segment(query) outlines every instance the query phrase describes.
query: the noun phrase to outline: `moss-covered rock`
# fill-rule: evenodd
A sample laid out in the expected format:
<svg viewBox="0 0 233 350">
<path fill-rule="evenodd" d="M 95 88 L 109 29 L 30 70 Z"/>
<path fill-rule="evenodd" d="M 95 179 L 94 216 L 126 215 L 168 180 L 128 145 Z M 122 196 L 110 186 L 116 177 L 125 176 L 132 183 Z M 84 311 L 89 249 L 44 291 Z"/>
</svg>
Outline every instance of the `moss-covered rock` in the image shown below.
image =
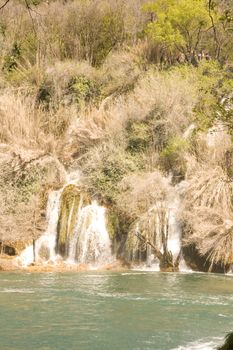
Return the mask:
<svg viewBox="0 0 233 350">
<path fill-rule="evenodd" d="M 80 188 L 72 184 L 65 187 L 62 193 L 60 201 L 60 213 L 58 222 L 57 235 L 57 239 L 56 248 L 57 252 L 63 256 L 67 256 L 70 241 L 73 236 L 78 213 L 81 207 L 88 205 L 90 201 L 87 194 L 81 192 Z"/>
<path fill-rule="evenodd" d="M 119 218 L 117 214 L 114 210 L 115 209 L 108 209 L 106 217 L 106 225 L 107 231 L 111 240 L 115 240 L 116 238 L 116 236 L 119 230 Z"/>
</svg>

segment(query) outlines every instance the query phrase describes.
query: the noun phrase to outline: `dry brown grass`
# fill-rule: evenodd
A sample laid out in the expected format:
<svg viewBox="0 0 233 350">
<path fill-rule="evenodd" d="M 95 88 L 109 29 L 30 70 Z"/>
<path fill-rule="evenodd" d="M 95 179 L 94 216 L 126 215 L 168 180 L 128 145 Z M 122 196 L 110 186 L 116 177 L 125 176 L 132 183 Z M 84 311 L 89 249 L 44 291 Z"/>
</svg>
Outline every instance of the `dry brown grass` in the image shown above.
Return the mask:
<svg viewBox="0 0 233 350">
<path fill-rule="evenodd" d="M 0 97 L 0 111 L 1 123 L 0 140 L 2 143 L 15 144 L 19 144 L 23 145 L 29 142 L 31 147 L 35 147 L 36 143 L 38 142 L 41 118 L 35 111 L 35 107 L 32 101 L 23 96 L 18 93 L 14 94 L 11 90 L 6 90 Z"/>
<path fill-rule="evenodd" d="M 117 138 L 125 133 L 125 129 L 129 121 L 143 121 L 151 116 L 154 117 L 153 128 L 155 130 L 161 126 L 165 129 L 165 140 L 171 136 L 181 135 L 189 124 L 192 119 L 192 110 L 195 103 L 194 91 L 187 80 L 176 74 L 172 75 L 151 70 L 146 74 L 142 72 L 142 77 L 135 84 L 133 90 L 118 96 L 112 95 L 103 100 L 99 108 L 91 108 L 80 113 L 79 117 L 70 128 L 69 132 L 73 137 L 78 146 L 83 144 L 93 146 L 93 140 L 103 140 Z"/>
<path fill-rule="evenodd" d="M 157 172 L 149 173 L 133 174 L 123 179 L 120 185 L 120 194 L 117 201 L 117 205 L 120 210 L 135 219 L 147 213 L 149 209 L 159 202 L 168 202 L 173 198 L 174 194 L 174 190 L 170 184 L 168 178 L 163 177 L 159 171 L 155 171 Z"/>
<path fill-rule="evenodd" d="M 217 211 L 213 209 L 203 207 L 199 207 L 187 213 L 187 220 L 191 226 L 192 233 L 189 237 L 185 239 L 185 244 L 195 244 L 200 254 L 204 256 L 211 262 L 210 271 L 211 271 L 213 264 L 220 263 L 225 266 L 229 265 L 233 263 L 233 219 L 232 215 L 228 216 L 224 211 Z"/>
<path fill-rule="evenodd" d="M 45 227 L 45 216 L 43 215 L 46 207 L 47 197 L 47 191 L 57 186 L 61 187 L 65 181 L 66 173 L 64 168 L 60 162 L 52 156 L 45 156 L 42 152 L 34 150 L 16 149 L 10 146 L 1 149 L 0 156 L 0 240 L 16 240 L 20 239 L 25 240 L 41 235 Z"/>
<path fill-rule="evenodd" d="M 0 97 L 0 119 L 1 123 L 0 138 L 1 143 L 7 144 L 26 149 L 35 149 L 43 151 L 45 153 L 51 153 L 55 154 L 59 153 L 61 140 L 73 116 L 73 111 L 71 109 L 60 106 L 56 111 L 52 110 L 47 111 L 36 107 L 35 98 L 26 95 L 20 92 L 15 92 L 11 89 L 3 91 Z"/>
<path fill-rule="evenodd" d="M 37 238 L 42 234 L 46 227 L 46 223 L 44 218 L 39 214 L 41 213 L 40 208 L 38 204 L 38 198 L 32 197 L 29 203 L 17 203 L 14 208 L 14 212 L 12 212 L 12 208 L 6 206 L 7 203 L 4 201 L 4 197 L 0 194 L 1 201 L 0 214 L 0 240 L 5 241 L 9 240 L 14 241 L 21 240 L 25 241 L 29 240 L 33 238 Z M 9 193 L 8 190 L 8 195 L 16 196 L 16 192 Z"/>
<path fill-rule="evenodd" d="M 227 175 L 223 168 L 219 166 L 215 166 L 214 168 L 207 166 L 199 166 L 196 170 L 188 179 L 188 185 L 186 189 L 185 195 L 185 199 L 187 206 L 196 207 L 203 207 L 210 208 L 219 209 L 226 213 L 231 213 L 233 209 L 233 182 Z"/>
<path fill-rule="evenodd" d="M 211 143 L 201 148 L 205 151 L 202 157 L 202 163 L 199 163 L 192 158 L 189 159 L 189 169 L 187 179 L 188 180 L 184 195 L 184 205 L 183 218 L 186 225 L 185 239 L 184 240 L 185 244 L 195 244 L 200 254 L 204 256 L 211 263 L 210 270 L 212 269 L 213 265 L 219 263 L 225 266 L 233 262 L 233 190 L 233 181 L 229 174 L 225 157 L 226 153 L 231 147 L 230 139 L 226 138 L 222 139 L 222 143 L 219 142 L 219 134 L 211 136 Z"/>
</svg>

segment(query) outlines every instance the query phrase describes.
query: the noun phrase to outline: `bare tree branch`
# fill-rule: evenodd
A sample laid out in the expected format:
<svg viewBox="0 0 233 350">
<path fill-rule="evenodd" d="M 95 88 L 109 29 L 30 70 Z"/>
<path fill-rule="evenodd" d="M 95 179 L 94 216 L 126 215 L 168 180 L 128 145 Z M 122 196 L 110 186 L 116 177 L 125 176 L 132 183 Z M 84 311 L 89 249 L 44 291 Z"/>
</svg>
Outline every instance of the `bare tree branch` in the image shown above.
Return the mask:
<svg viewBox="0 0 233 350">
<path fill-rule="evenodd" d="M 214 4 L 213 6 L 213 1 L 211 0 L 209 0 L 208 3 L 209 16 L 211 21 L 214 35 L 214 39 L 216 44 L 216 50 L 215 55 L 217 59 L 219 58 L 221 47 L 220 49 L 220 44 L 218 38 L 217 30 L 216 25 L 215 25 L 213 16 L 211 12 L 211 9 L 212 11 Z"/>
<path fill-rule="evenodd" d="M 10 0 L 6 0 L 4 4 L 1 6 L 0 5 L 0 10 L 4 8 Z"/>
<path fill-rule="evenodd" d="M 26 7 L 29 15 L 31 19 L 34 33 L 37 38 L 37 32 L 35 27 L 34 20 L 32 16 L 31 10 L 32 12 L 32 10 L 28 2 L 28 0 L 25 0 Z"/>
</svg>

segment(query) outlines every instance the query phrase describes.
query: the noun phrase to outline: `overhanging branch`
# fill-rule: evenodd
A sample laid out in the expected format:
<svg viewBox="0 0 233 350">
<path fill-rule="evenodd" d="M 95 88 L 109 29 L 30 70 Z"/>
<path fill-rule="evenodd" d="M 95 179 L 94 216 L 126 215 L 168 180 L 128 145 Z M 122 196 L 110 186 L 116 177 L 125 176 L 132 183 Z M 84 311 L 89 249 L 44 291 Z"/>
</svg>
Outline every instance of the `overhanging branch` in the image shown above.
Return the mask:
<svg viewBox="0 0 233 350">
<path fill-rule="evenodd" d="M 10 0 L 6 0 L 4 4 L 1 6 L 0 5 L 0 10 L 4 8 Z"/>
</svg>

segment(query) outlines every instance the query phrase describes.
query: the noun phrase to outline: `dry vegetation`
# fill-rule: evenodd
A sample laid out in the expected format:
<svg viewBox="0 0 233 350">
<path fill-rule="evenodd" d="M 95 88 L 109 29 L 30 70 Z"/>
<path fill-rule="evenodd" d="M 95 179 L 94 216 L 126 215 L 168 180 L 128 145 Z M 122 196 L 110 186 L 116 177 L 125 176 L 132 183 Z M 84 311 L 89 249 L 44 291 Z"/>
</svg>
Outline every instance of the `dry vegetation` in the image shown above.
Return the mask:
<svg viewBox="0 0 233 350">
<path fill-rule="evenodd" d="M 232 264 L 233 260 L 232 232 L 233 194 L 233 180 L 228 169 L 232 169 L 232 162 L 226 162 L 226 156 L 232 148 L 232 144 L 227 134 L 223 129 L 220 133 L 219 126 L 212 131 L 211 139 L 206 136 L 207 142 L 210 146 L 205 149 L 204 165 L 202 162 L 193 162 L 190 167 L 187 177 L 187 185 L 184 200 L 184 212 L 183 216 L 186 226 L 185 238 L 184 240 L 185 244 L 195 244 L 201 254 L 208 258 L 211 263 L 210 270 L 212 269 L 214 263 L 220 263 L 224 266 Z"/>
</svg>

